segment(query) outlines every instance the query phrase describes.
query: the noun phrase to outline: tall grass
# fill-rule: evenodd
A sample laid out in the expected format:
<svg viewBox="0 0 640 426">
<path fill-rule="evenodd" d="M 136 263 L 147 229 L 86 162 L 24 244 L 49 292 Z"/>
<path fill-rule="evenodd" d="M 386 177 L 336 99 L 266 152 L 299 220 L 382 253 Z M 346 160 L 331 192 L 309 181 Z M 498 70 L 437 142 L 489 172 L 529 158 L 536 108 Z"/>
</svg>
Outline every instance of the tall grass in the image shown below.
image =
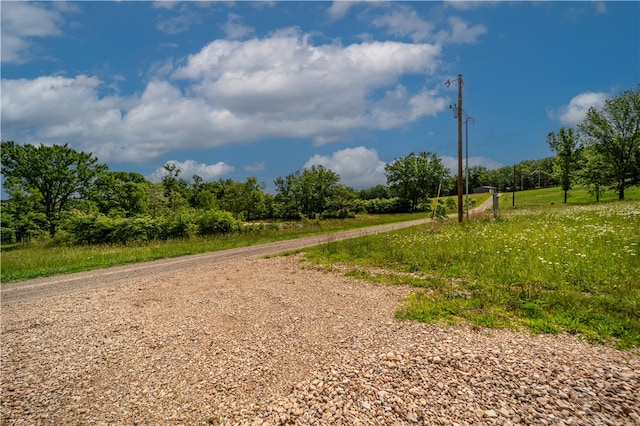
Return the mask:
<svg viewBox="0 0 640 426">
<path fill-rule="evenodd" d="M 640 346 L 640 200 L 633 201 L 580 205 L 552 205 L 510 208 L 502 208 L 500 220 L 480 220 L 459 225 L 454 223 L 445 224 L 436 229 L 427 226 L 332 243 L 308 250 L 309 257 L 323 263 L 344 262 L 354 265 L 353 273 L 381 282 L 410 284 L 418 288 L 407 299 L 397 316 L 431 322 L 468 322 L 483 326 L 528 329 L 535 333 L 544 332 L 554 333 L 563 332 L 578 333 L 595 342 L 611 342 L 624 348 Z"/>
</svg>

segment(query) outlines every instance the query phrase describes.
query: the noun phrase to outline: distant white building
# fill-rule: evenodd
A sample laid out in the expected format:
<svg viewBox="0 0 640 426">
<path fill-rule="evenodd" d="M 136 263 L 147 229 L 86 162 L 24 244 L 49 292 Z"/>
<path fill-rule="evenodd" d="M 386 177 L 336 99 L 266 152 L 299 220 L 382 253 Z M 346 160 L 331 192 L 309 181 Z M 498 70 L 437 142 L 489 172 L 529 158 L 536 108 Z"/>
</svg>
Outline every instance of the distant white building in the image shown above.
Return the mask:
<svg viewBox="0 0 640 426">
<path fill-rule="evenodd" d="M 480 186 L 473 189 L 473 193 L 495 193 L 496 191 L 496 187 L 490 186 Z"/>
</svg>

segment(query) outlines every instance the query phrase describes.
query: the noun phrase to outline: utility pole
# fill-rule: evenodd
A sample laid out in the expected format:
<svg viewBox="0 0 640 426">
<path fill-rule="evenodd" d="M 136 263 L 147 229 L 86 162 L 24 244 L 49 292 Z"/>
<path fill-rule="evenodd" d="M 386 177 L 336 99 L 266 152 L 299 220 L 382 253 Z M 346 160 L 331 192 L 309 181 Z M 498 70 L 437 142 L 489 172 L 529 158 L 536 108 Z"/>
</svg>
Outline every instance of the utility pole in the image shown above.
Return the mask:
<svg viewBox="0 0 640 426">
<path fill-rule="evenodd" d="M 462 116 L 463 112 L 462 99 L 462 89 L 463 83 L 462 74 L 458 74 L 458 104 L 457 106 L 458 110 L 457 114 L 458 120 L 458 222 L 463 223 L 463 179 L 462 160 L 463 156 L 462 145 Z"/>
<path fill-rule="evenodd" d="M 458 103 L 454 111 L 454 118 L 458 118 L 458 183 L 457 187 L 458 199 L 458 222 L 463 223 L 463 179 L 462 160 L 463 156 L 462 141 L 462 124 L 463 120 L 462 118 L 463 114 L 462 101 L 462 91 L 463 81 L 462 74 L 459 74 L 457 78 L 458 86 Z M 444 84 L 448 87 L 450 87 L 451 81 L 447 80 Z M 454 108 L 450 106 L 450 108 Z"/>
<path fill-rule="evenodd" d="M 515 200 L 516 182 L 516 165 L 513 166 L 513 170 L 512 193 L 512 206 L 515 206 Z"/>
</svg>

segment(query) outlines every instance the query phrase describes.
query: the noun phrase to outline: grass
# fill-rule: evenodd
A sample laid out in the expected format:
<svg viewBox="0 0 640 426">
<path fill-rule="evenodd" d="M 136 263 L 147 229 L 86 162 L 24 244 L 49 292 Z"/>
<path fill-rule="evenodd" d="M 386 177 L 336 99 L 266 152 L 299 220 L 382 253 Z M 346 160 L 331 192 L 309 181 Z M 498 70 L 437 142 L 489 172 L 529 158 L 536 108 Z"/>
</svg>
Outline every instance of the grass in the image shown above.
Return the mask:
<svg viewBox="0 0 640 426">
<path fill-rule="evenodd" d="M 515 194 L 515 207 L 524 206 L 528 207 L 537 206 L 546 206 L 563 204 L 564 192 L 558 187 L 553 187 L 523 191 L 517 191 Z M 567 205 L 586 204 L 590 204 L 595 202 L 595 195 L 591 194 L 585 187 L 576 187 L 568 192 Z M 600 202 L 606 203 L 618 200 L 618 193 L 612 190 L 607 190 L 600 195 Z M 625 198 L 628 200 L 640 199 L 640 186 L 635 186 L 625 190 Z M 501 199 L 501 207 L 511 207 L 513 203 L 513 193 L 505 193 Z"/>
<path fill-rule="evenodd" d="M 635 200 L 585 204 L 588 192 L 577 190 L 567 205 L 562 205 L 562 192 L 556 188 L 516 192 L 516 207 L 511 207 L 510 193 L 502 197 L 499 220 L 485 219 L 459 225 L 452 220 L 437 227 L 425 226 L 331 243 L 306 250 L 310 259 L 329 265 L 337 262 L 351 265 L 352 275 L 383 283 L 413 285 L 415 289 L 397 313 L 397 317 L 437 323 L 468 323 L 489 327 L 528 330 L 533 333 L 556 333 L 565 332 L 582 335 L 590 341 L 611 344 L 621 348 L 640 347 L 640 189 L 634 188 L 628 192 Z"/>
<path fill-rule="evenodd" d="M 326 233 L 415 219 L 424 218 L 426 213 L 382 215 L 362 215 L 353 219 L 331 220 L 306 220 L 298 222 L 283 223 L 259 228 L 245 233 L 206 238 L 193 238 L 181 240 L 156 241 L 126 245 L 94 245 L 90 246 L 58 247 L 41 242 L 24 245 L 6 246 L 2 248 L 0 268 L 1 282 L 19 281 L 32 278 L 83 271 L 113 266 L 207 252 Z"/>
</svg>

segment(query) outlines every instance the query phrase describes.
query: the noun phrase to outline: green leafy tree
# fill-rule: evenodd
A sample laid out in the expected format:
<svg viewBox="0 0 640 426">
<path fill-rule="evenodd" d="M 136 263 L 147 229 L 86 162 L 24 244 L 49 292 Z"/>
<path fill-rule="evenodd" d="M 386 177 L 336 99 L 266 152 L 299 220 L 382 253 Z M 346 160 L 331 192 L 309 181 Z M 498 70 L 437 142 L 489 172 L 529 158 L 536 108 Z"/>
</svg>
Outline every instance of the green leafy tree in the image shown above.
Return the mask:
<svg viewBox="0 0 640 426">
<path fill-rule="evenodd" d="M 578 139 L 572 128 L 561 128 L 557 135 L 553 132 L 548 133 L 547 142 L 551 150 L 556 153 L 554 168 L 554 174 L 558 179 L 564 192 L 564 203 L 567 203 L 567 196 L 568 192 L 571 188 L 574 177 L 574 173 L 577 168 L 579 156 L 578 145 Z"/>
<path fill-rule="evenodd" d="M 299 211 L 299 201 L 296 197 L 296 188 L 298 184 L 299 173 L 287 175 L 286 177 L 279 177 L 274 180 L 274 182 L 276 189 L 276 194 L 274 197 L 274 216 L 282 218 L 291 218 L 296 217 Z"/>
<path fill-rule="evenodd" d="M 489 171 L 486 167 L 482 166 L 472 166 L 468 168 L 469 190 L 471 194 L 476 187 L 482 186 L 489 185 Z"/>
<path fill-rule="evenodd" d="M 358 191 L 358 197 L 363 200 L 378 199 L 387 199 L 392 198 L 390 192 L 389 188 L 385 185 L 377 185 L 371 188 Z"/>
<path fill-rule="evenodd" d="M 27 194 L 39 200 L 39 206 L 47 221 L 49 235 L 54 238 L 62 212 L 66 210 L 74 199 L 84 198 L 91 185 L 98 175 L 107 170 L 107 165 L 98 164 L 98 160 L 89 153 L 77 152 L 67 145 L 37 146 L 28 144 L 18 145 L 11 141 L 1 141 L 2 174 L 5 178 L 5 186 L 7 190 Z"/>
<path fill-rule="evenodd" d="M 89 199 L 95 203 L 99 212 L 105 215 L 130 217 L 140 215 L 146 213 L 148 206 L 148 197 L 145 187 L 146 180 L 140 173 L 116 172 L 102 172 L 96 179 L 90 191 Z"/>
<path fill-rule="evenodd" d="M 602 109 L 598 110 L 592 107 L 588 111 L 585 118 L 578 126 L 586 145 L 595 147 L 608 167 L 608 180 L 617 191 L 619 200 L 624 200 L 625 188 L 640 181 L 640 84 L 635 91 L 629 90 L 612 99 L 606 100 Z"/>
<path fill-rule="evenodd" d="M 579 180 L 588 187 L 589 192 L 595 195 L 597 203 L 600 199 L 600 196 L 604 190 L 607 180 L 607 176 L 611 175 L 611 172 L 607 170 L 609 166 L 605 161 L 603 155 L 593 146 L 585 148 L 582 153 L 581 164 L 578 173 Z"/>
<path fill-rule="evenodd" d="M 274 201 L 279 205 L 277 209 L 281 217 L 294 217 L 299 214 L 311 217 L 321 214 L 330 208 L 335 209 L 340 203 L 336 201 L 336 197 L 341 199 L 340 194 L 345 194 L 350 191 L 343 192 L 344 187 L 340 184 L 340 177 L 334 172 L 321 165 L 316 165 L 282 178 L 278 178 L 274 181 L 277 193 Z"/>
<path fill-rule="evenodd" d="M 178 177 L 182 171 L 176 163 L 172 162 L 167 162 L 163 167 L 164 171 L 161 177 L 162 185 L 164 189 L 164 196 L 168 204 L 167 207 L 174 212 L 178 211 L 187 207 L 189 203 L 188 201 L 191 197 L 191 193 L 188 182 L 185 180 Z"/>
<path fill-rule="evenodd" d="M 315 165 L 310 168 L 305 168 L 300 176 L 297 196 L 301 201 L 302 213 L 311 217 L 324 212 L 332 201 L 333 198 L 340 187 L 340 177 L 334 172 L 321 165 Z"/>
<path fill-rule="evenodd" d="M 261 214 L 264 209 L 264 195 L 262 189 L 263 186 L 258 183 L 256 177 L 248 177 L 245 183 L 244 183 L 242 192 L 243 208 L 246 220 L 251 220 L 261 215 Z"/>
<path fill-rule="evenodd" d="M 408 156 L 397 159 L 385 166 L 385 171 L 388 187 L 399 197 L 408 201 L 410 205 L 411 210 L 416 210 L 419 204 L 419 202 L 427 198 L 436 196 L 440 185 L 449 174 L 449 170 L 444 167 L 440 158 L 434 154 L 429 152 L 421 152 L 418 156 L 411 152 Z"/>
<path fill-rule="evenodd" d="M 217 205 L 215 196 L 211 189 L 211 185 L 207 183 L 198 175 L 193 175 L 192 193 L 190 203 L 193 208 L 204 210 L 210 210 L 215 209 Z"/>
<path fill-rule="evenodd" d="M 219 179 L 215 184 L 215 192 L 217 200 L 217 204 L 220 209 L 226 211 L 233 213 L 235 215 L 242 215 L 245 208 L 245 204 L 243 199 L 244 185 L 243 183 L 235 181 L 231 179 Z"/>
<path fill-rule="evenodd" d="M 11 199 L 2 201 L 2 207 L 0 210 L 0 222 L 2 229 L 2 243 L 5 244 L 16 242 L 26 242 L 30 241 L 32 237 L 37 237 L 42 234 L 47 225 L 46 216 L 42 213 L 39 202 L 41 198 L 19 191 L 13 191 L 9 190 L 8 193 Z"/>
</svg>

